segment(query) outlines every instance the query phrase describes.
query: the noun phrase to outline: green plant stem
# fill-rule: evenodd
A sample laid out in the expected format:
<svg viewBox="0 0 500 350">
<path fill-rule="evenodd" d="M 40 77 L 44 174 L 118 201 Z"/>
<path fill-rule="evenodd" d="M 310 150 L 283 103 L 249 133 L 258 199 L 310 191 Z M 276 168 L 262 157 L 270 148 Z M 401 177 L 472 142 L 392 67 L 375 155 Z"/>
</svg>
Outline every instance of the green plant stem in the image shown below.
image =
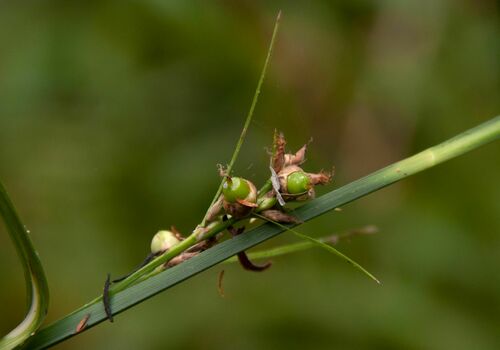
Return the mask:
<svg viewBox="0 0 500 350">
<path fill-rule="evenodd" d="M 211 208 L 218 199 L 221 193 L 224 182 L 231 173 L 235 162 L 239 154 L 242 145 L 245 138 L 256 107 L 261 90 L 265 77 L 270 59 L 272 55 L 274 45 L 279 26 L 281 15 L 281 11 L 278 11 L 271 39 L 264 64 L 261 73 L 252 101 L 251 105 L 249 110 L 242 130 L 229 164 L 226 170 L 227 175 L 222 180 L 211 203 L 208 208 L 202 221 L 200 226 L 204 227 L 207 221 L 207 217 Z"/>
<path fill-rule="evenodd" d="M 296 209 L 293 214 L 302 221 L 305 222 L 360 198 L 414 174 L 434 166 L 447 160 L 464 154 L 487 143 L 498 140 L 500 136 L 500 117 L 496 117 L 451 139 L 408 158 L 393 164 L 311 201 Z M 113 296 L 112 303 L 113 314 L 115 315 L 223 261 L 240 252 L 248 249 L 280 234 L 284 229 L 272 224 L 268 223 L 216 245 L 208 250 L 180 264 L 117 293 Z M 85 315 L 90 314 L 86 330 L 96 325 L 107 318 L 98 298 L 80 309 L 44 328 L 27 341 L 29 349 L 40 349 L 50 346 L 75 335 L 75 327 Z"/>
<path fill-rule="evenodd" d="M 193 233 L 185 239 L 171 248 L 164 254 L 156 258 L 146 265 L 129 276 L 124 280 L 114 285 L 110 290 L 110 294 L 114 294 L 123 290 L 130 286 L 140 278 L 154 271 L 157 267 L 162 265 L 180 254 L 194 245 L 215 235 L 223 231 L 228 227 L 235 224 L 238 220 L 232 218 L 226 221 L 222 221 L 214 222 L 212 226 L 211 225 L 207 231 L 205 228 L 199 227 L 193 231 Z"/>
<path fill-rule="evenodd" d="M 268 179 L 261 188 L 258 192 L 258 197 L 261 197 L 272 189 L 272 184 L 271 179 Z"/>
</svg>

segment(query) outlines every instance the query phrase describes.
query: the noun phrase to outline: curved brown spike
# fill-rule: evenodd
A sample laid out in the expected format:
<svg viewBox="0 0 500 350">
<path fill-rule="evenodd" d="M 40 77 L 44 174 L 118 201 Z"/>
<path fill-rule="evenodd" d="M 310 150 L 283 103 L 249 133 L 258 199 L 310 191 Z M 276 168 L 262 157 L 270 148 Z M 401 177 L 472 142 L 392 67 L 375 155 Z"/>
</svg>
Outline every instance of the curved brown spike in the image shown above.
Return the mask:
<svg viewBox="0 0 500 350">
<path fill-rule="evenodd" d="M 238 259 L 241 265 L 244 269 L 249 271 L 260 272 L 265 270 L 271 267 L 272 263 L 273 262 L 269 261 L 262 265 L 256 265 L 250 261 L 248 257 L 245 252 L 241 252 L 237 254 Z"/>
<path fill-rule="evenodd" d="M 237 256 L 241 266 L 246 270 L 250 271 L 259 272 L 263 271 L 269 268 L 272 264 L 272 262 L 270 261 L 262 265 L 257 265 L 251 262 L 247 255 L 243 250 L 242 252 L 238 253 Z M 235 228 L 231 226 L 227 228 L 229 229 L 228 230 L 232 235 L 233 237 L 238 235 L 244 232 L 245 228 L 246 227 Z"/>
</svg>

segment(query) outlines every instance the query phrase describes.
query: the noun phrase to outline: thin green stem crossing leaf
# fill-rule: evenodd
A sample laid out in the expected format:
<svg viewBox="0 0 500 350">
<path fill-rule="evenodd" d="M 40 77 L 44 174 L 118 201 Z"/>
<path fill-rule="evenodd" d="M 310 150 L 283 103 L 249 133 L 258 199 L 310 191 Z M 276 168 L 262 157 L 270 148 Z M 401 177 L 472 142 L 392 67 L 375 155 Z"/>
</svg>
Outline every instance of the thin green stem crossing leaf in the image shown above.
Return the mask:
<svg viewBox="0 0 500 350">
<path fill-rule="evenodd" d="M 273 220 L 271 220 L 259 214 L 255 213 L 253 214 L 263 220 L 267 221 L 283 229 L 291 232 L 295 235 L 302 239 L 309 241 L 314 244 L 336 255 L 347 262 L 354 267 L 359 270 L 366 275 L 379 284 L 381 284 L 377 278 L 358 263 L 353 260 L 333 247 L 319 240 L 299 232 L 295 230 L 290 226 L 286 226 Z"/>
<path fill-rule="evenodd" d="M 265 77 L 274 46 L 277 33 L 278 32 L 281 15 L 281 10 L 277 15 L 271 39 L 264 64 L 261 73 L 252 101 L 251 105 L 239 138 L 229 164 L 226 170 L 227 175 L 230 175 L 239 153 L 245 138 L 256 107 L 261 90 Z M 207 211 L 202 221 L 201 226 L 205 226 L 208 214 L 211 208 L 220 196 L 224 182 L 226 178 L 224 177 L 221 182 Z"/>
</svg>

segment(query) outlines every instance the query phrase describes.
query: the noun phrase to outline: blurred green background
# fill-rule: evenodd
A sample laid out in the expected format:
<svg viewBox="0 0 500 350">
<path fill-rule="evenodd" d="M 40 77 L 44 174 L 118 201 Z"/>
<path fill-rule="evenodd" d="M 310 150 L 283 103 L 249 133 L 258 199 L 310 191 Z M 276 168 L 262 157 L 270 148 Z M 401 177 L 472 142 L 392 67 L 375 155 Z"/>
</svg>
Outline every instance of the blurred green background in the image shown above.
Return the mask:
<svg viewBox="0 0 500 350">
<path fill-rule="evenodd" d="M 107 272 L 117 275 L 128 271 L 147 254 L 152 234 L 173 224 L 185 234 L 199 222 L 219 182 L 215 164 L 228 162 L 253 94 L 278 8 L 283 10 L 282 23 L 272 63 L 248 138 L 236 167 L 237 173 L 261 183 L 267 175 L 266 147 L 270 145 L 274 127 L 285 132 L 292 150 L 313 137 L 307 170 L 336 167 L 335 183 L 322 191 L 328 191 L 479 124 L 500 112 L 500 20 L 498 0 L 394 1 L 345 0 L 325 1 L 110 1 L 102 1 L 0 1 L 0 176 L 30 231 L 47 272 L 52 298 L 47 322 L 58 319 L 100 293 Z M 327 252 L 313 250 L 275 259 L 272 269 L 262 274 L 246 273 L 236 264 L 212 269 L 118 316 L 114 324 L 106 323 L 59 345 L 57 349 L 305 349 L 500 349 L 500 170 L 498 142 L 441 165 L 304 225 L 301 231 L 318 237 L 374 223 L 381 233 L 343 243 L 338 247 L 377 275 L 384 283 L 380 287 Z M 4 334 L 22 319 L 25 309 L 24 280 L 18 259 L 2 225 L 0 229 L 0 334 Z M 225 268 L 225 299 L 217 295 L 217 273 Z M 297 240 L 287 233 L 259 247 L 269 247 Z"/>
</svg>

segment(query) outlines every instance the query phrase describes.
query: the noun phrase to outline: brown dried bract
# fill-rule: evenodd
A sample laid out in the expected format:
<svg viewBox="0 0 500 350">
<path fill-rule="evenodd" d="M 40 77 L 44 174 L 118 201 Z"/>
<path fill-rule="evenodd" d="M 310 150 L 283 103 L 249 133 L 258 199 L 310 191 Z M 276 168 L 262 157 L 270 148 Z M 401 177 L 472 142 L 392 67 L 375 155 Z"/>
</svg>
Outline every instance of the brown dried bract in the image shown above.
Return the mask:
<svg viewBox="0 0 500 350">
<path fill-rule="evenodd" d="M 257 265 L 251 262 L 245 252 L 239 252 L 237 256 L 239 261 L 241 265 L 245 270 L 257 272 L 261 272 L 271 267 L 272 263 L 273 262 L 269 261 L 262 265 Z"/>
<path fill-rule="evenodd" d="M 219 176 L 224 177 L 228 176 L 229 175 L 226 168 L 221 164 L 217 164 L 217 168 L 219 175 Z"/>
<path fill-rule="evenodd" d="M 308 173 L 309 176 L 313 185 L 322 185 L 326 184 L 330 182 L 332 178 L 332 173 L 329 173 L 322 170 L 318 173 Z"/>
<path fill-rule="evenodd" d="M 168 268 L 175 266 L 199 254 L 200 252 L 198 251 L 196 252 L 184 252 L 177 256 L 171 259 L 171 260 L 164 264 L 165 267 Z"/>
<path fill-rule="evenodd" d="M 254 208 L 258 207 L 259 206 L 255 203 L 242 199 L 237 199 L 236 201 L 240 204 L 244 206 Z"/>
<path fill-rule="evenodd" d="M 223 196 L 221 195 L 218 199 L 210 208 L 207 213 L 206 217 L 206 221 L 209 222 L 214 221 L 219 215 L 223 207 Z"/>
<path fill-rule="evenodd" d="M 181 241 L 185 239 L 184 238 L 180 232 L 179 232 L 175 226 L 171 225 L 171 231 L 177 239 Z"/>
<path fill-rule="evenodd" d="M 259 213 L 263 216 L 268 219 L 281 223 L 301 223 L 301 221 L 297 218 L 293 216 L 278 210 L 266 210 Z"/>
<path fill-rule="evenodd" d="M 88 313 L 82 318 L 75 329 L 75 334 L 78 333 L 79 333 L 85 329 L 88 321 L 90 317 L 90 314 Z"/>
<path fill-rule="evenodd" d="M 285 154 L 284 159 L 284 166 L 293 165 L 299 165 L 305 162 L 305 156 L 307 149 L 307 144 L 306 144 L 298 150 L 295 154 Z"/>
<path fill-rule="evenodd" d="M 273 153 L 271 161 L 271 166 L 277 173 L 281 171 L 285 164 L 285 151 L 286 141 L 283 133 L 279 132 L 275 130 L 274 137 L 273 149 Z"/>
</svg>

